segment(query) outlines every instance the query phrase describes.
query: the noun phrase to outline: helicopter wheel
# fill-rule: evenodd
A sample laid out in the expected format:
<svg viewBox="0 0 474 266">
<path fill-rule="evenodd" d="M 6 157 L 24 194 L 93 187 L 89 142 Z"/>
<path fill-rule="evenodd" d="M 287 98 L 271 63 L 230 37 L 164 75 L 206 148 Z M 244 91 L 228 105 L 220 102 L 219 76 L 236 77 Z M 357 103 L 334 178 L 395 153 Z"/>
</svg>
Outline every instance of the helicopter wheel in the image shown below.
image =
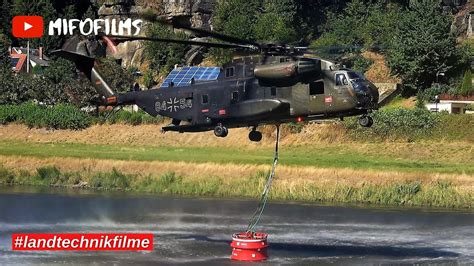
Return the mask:
<svg viewBox="0 0 474 266">
<path fill-rule="evenodd" d="M 224 138 L 225 137 L 228 135 L 228 129 L 225 127 L 221 125 L 219 125 L 215 127 L 214 132 L 215 136 Z"/>
<path fill-rule="evenodd" d="M 254 130 L 253 130 L 249 133 L 249 137 L 250 141 L 256 142 L 260 142 L 262 140 L 262 136 L 263 137 L 261 132 Z"/>
<path fill-rule="evenodd" d="M 373 118 L 369 116 L 361 116 L 359 119 L 359 124 L 363 127 L 367 127 L 367 128 L 372 126 L 373 124 Z"/>
</svg>

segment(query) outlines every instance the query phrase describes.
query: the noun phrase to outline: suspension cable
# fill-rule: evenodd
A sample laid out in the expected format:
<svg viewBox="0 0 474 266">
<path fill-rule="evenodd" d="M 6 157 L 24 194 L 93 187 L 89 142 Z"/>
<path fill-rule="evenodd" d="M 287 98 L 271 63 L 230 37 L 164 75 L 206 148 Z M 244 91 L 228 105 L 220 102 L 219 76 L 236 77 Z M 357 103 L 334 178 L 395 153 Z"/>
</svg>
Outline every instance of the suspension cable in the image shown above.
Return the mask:
<svg viewBox="0 0 474 266">
<path fill-rule="evenodd" d="M 259 204 L 256 210 L 252 216 L 248 225 L 246 233 L 254 233 L 254 228 L 256 227 L 260 220 L 266 205 L 268 198 L 273 179 L 275 175 L 275 172 L 278 161 L 279 155 L 280 128 L 280 125 L 276 125 L 276 142 L 275 147 L 274 158 L 272 167 L 271 171 L 267 180 L 262 194 L 260 200 Z"/>
</svg>

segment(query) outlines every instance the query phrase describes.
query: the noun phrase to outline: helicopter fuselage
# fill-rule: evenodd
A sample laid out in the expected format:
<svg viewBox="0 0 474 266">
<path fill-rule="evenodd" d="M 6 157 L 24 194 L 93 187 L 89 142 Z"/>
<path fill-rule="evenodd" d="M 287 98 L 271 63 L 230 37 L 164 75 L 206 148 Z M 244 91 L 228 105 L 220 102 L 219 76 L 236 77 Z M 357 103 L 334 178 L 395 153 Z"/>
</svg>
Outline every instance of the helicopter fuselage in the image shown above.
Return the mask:
<svg viewBox="0 0 474 266">
<path fill-rule="evenodd" d="M 210 131 L 221 125 L 227 128 L 246 127 L 256 127 L 260 125 L 307 121 L 358 115 L 364 115 L 377 108 L 378 92 L 375 86 L 353 71 L 346 69 L 336 69 L 330 62 L 322 62 L 323 67 L 317 70 L 317 74 L 303 80 L 292 79 L 290 75 L 284 75 L 288 79 L 273 78 L 274 84 L 269 84 L 254 76 L 258 65 L 257 60 L 243 58 L 223 67 L 216 81 L 194 82 L 184 87 L 174 87 L 171 83 L 169 87 L 136 92 L 130 92 L 119 97 L 118 104 L 136 104 L 146 112 L 153 116 L 161 115 L 173 119 L 173 123 L 163 128 L 164 131 L 190 132 Z M 287 66 L 286 62 L 270 64 L 276 70 L 270 69 L 269 74 L 278 73 L 278 69 Z M 272 60 L 287 60 L 287 57 L 277 57 Z"/>
<path fill-rule="evenodd" d="M 162 128 L 163 131 L 190 132 L 199 132 L 213 130 L 216 136 L 223 137 L 227 136 L 228 128 L 253 127 L 249 137 L 252 141 L 260 141 L 263 135 L 256 130 L 258 126 L 268 124 L 280 124 L 290 122 L 298 122 L 361 115 L 358 122 L 363 126 L 370 127 L 374 121 L 367 114 L 378 107 L 379 94 L 377 88 L 361 75 L 349 69 L 339 68 L 331 62 L 315 58 L 280 56 L 262 57 L 245 57 L 237 59 L 221 68 L 212 68 L 207 81 L 202 73 L 196 81 L 193 76 L 183 79 L 189 74 L 175 73 L 176 80 L 167 78 L 161 86 L 150 90 L 134 91 L 118 94 L 110 87 L 97 69 L 98 65 L 94 58 L 75 52 L 59 50 L 56 54 L 76 63 L 77 68 L 89 78 L 102 98 L 103 104 L 113 106 L 136 105 L 152 116 L 162 116 L 171 118 L 173 123 Z M 197 73 L 203 69 L 194 69 Z M 179 81 L 175 86 L 174 81 Z"/>
</svg>

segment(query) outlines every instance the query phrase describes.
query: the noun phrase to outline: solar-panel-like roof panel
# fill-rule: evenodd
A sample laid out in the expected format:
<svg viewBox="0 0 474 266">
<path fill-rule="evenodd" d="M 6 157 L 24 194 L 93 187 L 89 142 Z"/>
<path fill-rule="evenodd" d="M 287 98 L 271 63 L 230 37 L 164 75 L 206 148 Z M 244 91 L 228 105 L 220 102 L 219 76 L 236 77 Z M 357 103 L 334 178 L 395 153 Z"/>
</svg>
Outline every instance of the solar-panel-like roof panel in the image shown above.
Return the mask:
<svg viewBox="0 0 474 266">
<path fill-rule="evenodd" d="M 188 86 L 191 84 L 192 80 L 197 81 L 208 81 L 217 80 L 220 72 L 220 67 L 182 67 L 184 68 L 176 69 L 172 70 L 171 72 L 164 81 L 160 88 L 164 88 L 169 87 L 172 82 L 174 87 L 179 87 Z"/>
</svg>

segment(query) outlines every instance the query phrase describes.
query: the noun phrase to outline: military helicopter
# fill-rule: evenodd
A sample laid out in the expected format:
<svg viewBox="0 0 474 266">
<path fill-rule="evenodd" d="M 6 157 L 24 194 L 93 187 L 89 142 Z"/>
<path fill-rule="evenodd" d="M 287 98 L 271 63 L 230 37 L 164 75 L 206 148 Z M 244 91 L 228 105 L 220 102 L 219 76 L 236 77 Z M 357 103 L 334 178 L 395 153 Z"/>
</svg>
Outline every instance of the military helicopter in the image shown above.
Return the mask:
<svg viewBox="0 0 474 266">
<path fill-rule="evenodd" d="M 101 96 L 104 105 L 113 106 L 136 105 L 152 116 L 162 116 L 171 118 L 173 123 L 162 128 L 162 131 L 191 132 L 213 131 L 217 137 L 227 137 L 229 128 L 250 127 L 249 140 L 256 142 L 262 140 L 262 133 L 257 130 L 260 125 L 309 121 L 360 115 L 359 122 L 362 127 L 370 127 L 374 123 L 369 113 L 378 108 L 378 89 L 362 75 L 329 61 L 306 56 L 316 54 L 307 47 L 296 47 L 285 45 L 259 43 L 230 36 L 207 30 L 193 28 L 168 20 L 173 27 L 190 31 L 200 36 L 214 38 L 222 42 L 169 39 L 147 37 L 103 36 L 109 44 L 110 40 L 119 41 L 130 41 L 137 40 L 187 44 L 198 46 L 232 49 L 249 54 L 236 59 L 222 67 L 183 67 L 174 69 L 159 87 L 143 91 L 134 91 L 118 94 L 108 84 L 96 68 L 97 64 L 94 58 L 79 48 L 64 48 L 53 53 L 74 62 L 77 68 L 89 78 Z"/>
</svg>

